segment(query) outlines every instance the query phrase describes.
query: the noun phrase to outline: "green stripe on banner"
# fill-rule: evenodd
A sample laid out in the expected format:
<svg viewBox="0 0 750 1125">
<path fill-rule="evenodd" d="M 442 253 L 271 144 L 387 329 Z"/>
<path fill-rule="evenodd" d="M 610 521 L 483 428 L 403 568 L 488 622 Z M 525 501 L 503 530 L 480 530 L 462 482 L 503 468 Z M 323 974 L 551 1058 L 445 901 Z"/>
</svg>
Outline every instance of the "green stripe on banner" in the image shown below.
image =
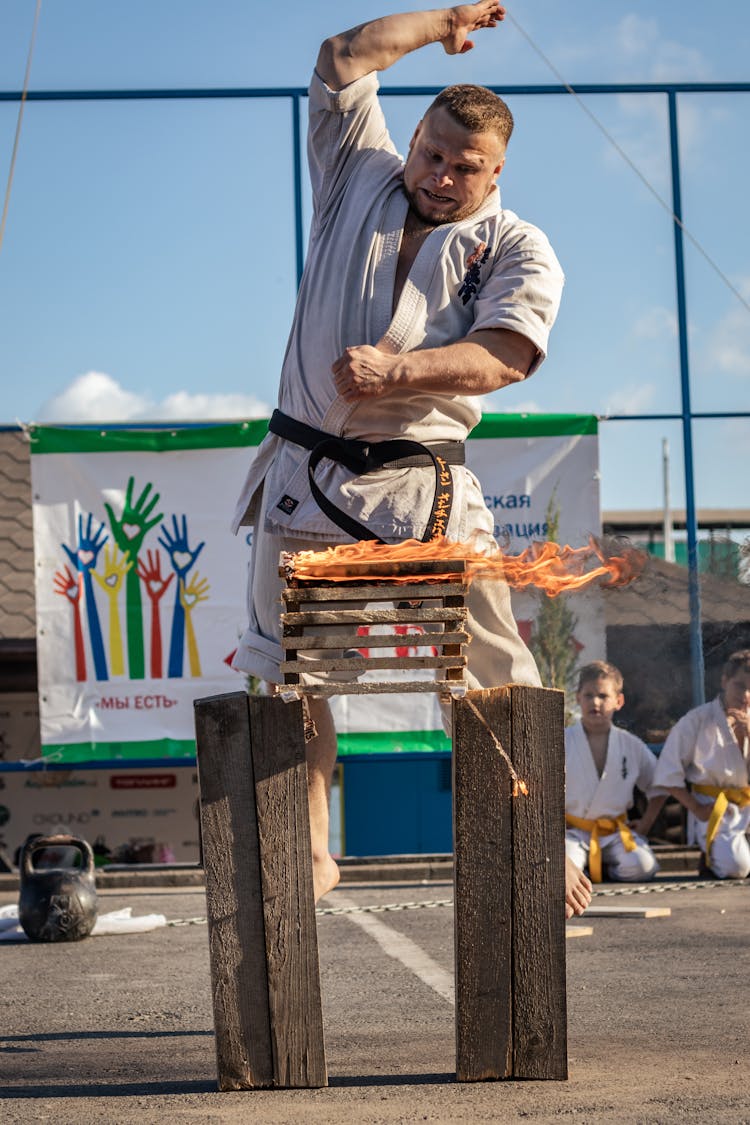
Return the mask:
<svg viewBox="0 0 750 1125">
<path fill-rule="evenodd" d="M 30 427 L 31 454 L 104 452 L 167 452 L 187 450 L 244 447 L 258 445 L 267 433 L 268 419 L 255 419 L 231 424 L 140 428 L 83 426 L 63 427 L 34 425 Z M 469 439 L 557 436 L 596 434 L 598 429 L 597 415 L 559 414 L 486 414 L 481 420 Z"/>
<path fill-rule="evenodd" d="M 267 433 L 268 419 L 256 419 L 234 424 L 136 429 L 111 427 L 53 427 L 33 425 L 30 429 L 31 454 L 106 452 L 161 452 L 255 446 L 259 444 Z"/>
<path fill-rule="evenodd" d="M 359 755 L 371 753 L 387 753 L 451 751 L 451 740 L 441 730 L 399 732 L 385 731 L 338 733 L 338 756 Z"/>
<path fill-rule="evenodd" d="M 123 760 L 144 760 L 150 758 L 194 758 L 196 753 L 195 740 L 172 740 L 166 739 L 149 741 L 48 744 L 43 747 L 43 756 L 47 761 L 61 764 Z M 364 755 L 370 753 L 429 753 L 451 751 L 451 740 L 441 730 L 400 732 L 382 731 L 339 733 L 338 738 L 338 751 L 340 756 Z"/>
<path fill-rule="evenodd" d="M 195 740 L 162 739 L 158 740 L 141 741 L 56 744 L 47 744 L 42 747 L 43 758 L 51 762 L 62 764 L 118 760 L 157 758 L 194 758 L 196 754 Z"/>
<path fill-rule="evenodd" d="M 486 414 L 471 433 L 470 439 L 560 436 L 598 434 L 598 419 L 596 415 L 558 414 Z"/>
</svg>

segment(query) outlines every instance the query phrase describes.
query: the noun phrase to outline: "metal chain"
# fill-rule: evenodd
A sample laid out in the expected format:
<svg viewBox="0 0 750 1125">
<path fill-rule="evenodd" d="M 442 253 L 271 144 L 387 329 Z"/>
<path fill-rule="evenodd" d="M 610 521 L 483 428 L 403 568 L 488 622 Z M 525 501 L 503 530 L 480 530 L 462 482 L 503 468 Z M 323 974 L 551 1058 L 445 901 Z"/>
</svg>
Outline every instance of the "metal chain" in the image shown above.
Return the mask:
<svg viewBox="0 0 750 1125">
<path fill-rule="evenodd" d="M 593 891 L 592 897 L 614 897 L 665 893 L 679 891 L 690 891 L 721 888 L 749 888 L 750 884 L 747 880 L 711 880 L 680 883 L 669 883 L 627 886 Z M 395 912 L 453 906 L 453 899 L 414 902 L 394 903 L 359 906 L 320 908 L 316 910 L 316 917 L 355 914 Z M 167 926 L 181 926 L 207 923 L 206 916 L 168 921 Z"/>
</svg>

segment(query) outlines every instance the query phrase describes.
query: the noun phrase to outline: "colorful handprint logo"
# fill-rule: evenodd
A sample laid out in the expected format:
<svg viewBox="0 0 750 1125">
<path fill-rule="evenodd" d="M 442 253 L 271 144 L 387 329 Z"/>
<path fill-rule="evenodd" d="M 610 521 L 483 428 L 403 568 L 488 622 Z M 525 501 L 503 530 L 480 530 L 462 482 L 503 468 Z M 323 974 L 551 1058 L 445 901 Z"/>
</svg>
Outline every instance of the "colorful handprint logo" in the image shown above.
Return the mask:
<svg viewBox="0 0 750 1125">
<path fill-rule="evenodd" d="M 167 590 L 174 582 L 167 677 L 182 678 L 187 649 L 189 675 L 200 677 L 201 665 L 194 620 L 196 609 L 209 598 L 209 582 L 192 569 L 206 542 L 191 545 L 187 515 L 171 515 L 171 528 L 157 510 L 160 496 L 149 482 L 135 498 L 135 478 L 129 477 L 121 513 L 108 502 L 103 503 L 110 530 L 91 513 L 78 515 L 75 544 L 60 544 L 69 561 L 54 573 L 53 589 L 71 605 L 76 677 L 80 683 L 88 678 L 86 635 L 96 681 L 127 675 L 125 656 L 127 650 L 127 673 L 131 681 L 146 678 L 144 599 L 147 607 L 150 643 L 148 675 L 152 678 L 163 678 L 163 615 Z M 170 570 L 165 567 L 165 556 L 156 546 L 143 548 L 148 535 L 158 527 L 158 544 L 165 550 Z M 106 606 L 108 629 L 106 646 L 99 611 Z M 123 600 L 125 629 L 123 633 Z"/>
</svg>

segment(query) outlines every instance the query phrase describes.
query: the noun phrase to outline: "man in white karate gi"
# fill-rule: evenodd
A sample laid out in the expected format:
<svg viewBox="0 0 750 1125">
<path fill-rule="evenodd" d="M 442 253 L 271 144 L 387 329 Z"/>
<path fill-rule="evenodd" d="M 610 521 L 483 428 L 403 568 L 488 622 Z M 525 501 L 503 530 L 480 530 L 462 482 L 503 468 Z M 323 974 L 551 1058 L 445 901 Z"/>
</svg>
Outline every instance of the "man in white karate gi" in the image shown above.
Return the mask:
<svg viewBox="0 0 750 1125">
<path fill-rule="evenodd" d="M 503 100 L 480 86 L 451 86 L 430 106 L 414 132 L 406 162 L 394 151 L 379 102 L 377 74 L 414 49 L 439 42 L 450 56 L 470 51 L 472 32 L 497 26 L 505 12 L 495 0 L 451 8 L 386 16 L 327 39 L 321 47 L 309 92 L 309 159 L 314 208 L 307 258 L 281 377 L 279 405 L 249 473 L 237 507 L 235 526 L 254 524 L 248 607 L 249 623 L 234 664 L 272 684 L 280 682 L 278 554 L 371 538 L 391 542 L 444 535 L 497 549 L 479 481 L 463 466 L 463 442 L 481 416 L 479 397 L 528 377 L 544 359 L 563 284 L 562 271 L 544 233 L 501 207 L 496 181 L 503 166 L 513 118 Z M 468 686 L 540 682 L 534 662 L 518 634 L 504 583 L 474 581 L 469 600 Z M 339 871 L 328 851 L 328 793 L 336 756 L 336 738 L 328 702 L 311 694 L 307 698 L 317 734 L 308 744 L 308 773 L 316 899 L 336 885 Z M 580 913 L 589 900 L 589 883 L 573 867 L 567 891 L 566 913 Z"/>
<path fill-rule="evenodd" d="M 613 725 L 614 716 L 624 705 L 622 674 L 614 665 L 596 660 L 580 670 L 576 699 L 581 710 L 581 720 L 565 730 L 566 780 L 566 857 L 582 869 L 587 867 L 593 883 L 602 882 L 605 866 L 608 879 L 628 882 L 650 880 L 658 870 L 658 863 L 646 837 L 665 801 L 666 792 L 653 789 L 657 759 L 642 739 Z M 646 795 L 649 803 L 638 821 L 628 822 L 627 811 L 633 805 L 635 787 Z"/>
</svg>

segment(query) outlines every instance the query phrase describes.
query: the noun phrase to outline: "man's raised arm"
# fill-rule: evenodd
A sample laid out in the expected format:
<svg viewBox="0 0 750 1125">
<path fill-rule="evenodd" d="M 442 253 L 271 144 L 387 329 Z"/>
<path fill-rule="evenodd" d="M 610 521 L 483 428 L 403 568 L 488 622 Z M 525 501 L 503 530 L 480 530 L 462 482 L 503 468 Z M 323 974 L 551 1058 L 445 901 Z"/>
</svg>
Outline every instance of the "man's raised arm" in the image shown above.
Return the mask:
<svg viewBox="0 0 750 1125">
<path fill-rule="evenodd" d="M 365 74 L 386 69 L 405 55 L 427 44 L 441 42 L 447 54 L 459 54 L 471 50 L 474 44 L 468 37 L 475 30 L 493 27 L 504 18 L 505 10 L 496 0 L 479 0 L 475 3 L 436 10 L 389 15 L 363 24 L 327 39 L 321 46 L 316 66 L 319 75 L 331 89 L 338 90 Z"/>
</svg>

